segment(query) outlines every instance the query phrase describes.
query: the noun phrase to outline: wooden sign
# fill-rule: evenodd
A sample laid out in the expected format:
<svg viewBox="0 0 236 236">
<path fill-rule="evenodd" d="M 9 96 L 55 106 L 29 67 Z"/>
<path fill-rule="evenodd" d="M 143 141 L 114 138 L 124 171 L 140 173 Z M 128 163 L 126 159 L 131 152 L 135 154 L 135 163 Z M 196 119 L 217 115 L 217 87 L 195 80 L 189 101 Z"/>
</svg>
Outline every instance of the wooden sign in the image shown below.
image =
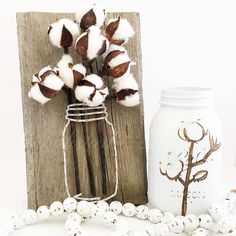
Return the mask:
<svg viewBox="0 0 236 236">
<path fill-rule="evenodd" d="M 62 201 L 66 196 L 64 180 L 62 144 L 61 140 L 63 128 L 66 124 L 65 113 L 68 102 L 66 95 L 62 92 L 45 105 L 43 106 L 29 98 L 27 94 L 30 89 L 32 74 L 38 71 L 43 67 L 49 65 L 55 66 L 62 56 L 62 50 L 52 46 L 49 41 L 47 31 L 49 25 L 61 18 L 74 18 L 74 14 L 68 13 L 17 13 L 18 34 L 23 108 L 27 172 L 28 198 L 28 204 L 30 208 L 36 208 L 41 205 L 48 205 L 57 200 Z M 135 37 L 130 40 L 126 46 L 131 58 L 137 65 L 132 67 L 132 71 L 140 86 L 141 102 L 139 106 L 131 108 L 123 107 L 113 100 L 108 100 L 105 104 L 109 115 L 108 119 L 113 123 L 116 133 L 119 169 L 119 190 L 116 198 L 122 202 L 132 202 L 136 204 L 142 204 L 147 202 L 146 156 L 144 130 L 144 125 L 141 78 L 142 79 L 141 61 L 139 13 L 109 13 L 107 17 L 112 18 L 119 16 L 127 18 L 136 31 Z M 68 169 L 69 187 L 72 194 L 82 193 L 84 197 L 98 196 L 105 197 L 111 194 L 115 187 L 115 166 L 111 131 L 104 121 L 96 121 L 87 123 L 72 123 L 66 135 L 66 148 L 68 160 Z M 105 78 L 110 88 L 112 84 L 112 78 Z M 79 62 L 79 55 L 73 54 L 74 61 Z M 101 61 L 97 66 L 101 68 Z"/>
</svg>

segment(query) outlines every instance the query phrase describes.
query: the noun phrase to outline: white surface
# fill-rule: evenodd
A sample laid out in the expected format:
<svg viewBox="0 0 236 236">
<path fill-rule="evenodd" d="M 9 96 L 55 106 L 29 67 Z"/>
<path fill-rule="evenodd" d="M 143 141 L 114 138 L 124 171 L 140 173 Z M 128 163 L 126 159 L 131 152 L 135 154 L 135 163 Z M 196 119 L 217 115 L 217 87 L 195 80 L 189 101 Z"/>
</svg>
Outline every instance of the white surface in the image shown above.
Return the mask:
<svg viewBox="0 0 236 236">
<path fill-rule="evenodd" d="M 222 120 L 225 135 L 224 150 L 223 176 L 222 180 L 225 189 L 235 185 L 236 175 L 235 163 L 236 149 L 236 128 L 235 124 L 236 116 L 236 97 L 235 93 L 236 83 L 236 32 L 235 28 L 236 16 L 236 0 L 159 0 L 155 1 L 107 0 L 99 0 L 108 11 L 140 11 L 142 22 L 142 39 L 144 75 L 143 79 L 145 106 L 145 121 L 147 138 L 149 125 L 158 104 L 161 88 L 171 86 L 208 86 L 216 89 L 217 94 L 216 101 L 216 108 Z M 0 91 L 1 120 L 0 125 L 0 141 L 1 145 L 0 156 L 1 163 L 0 168 L 0 187 L 1 191 L 0 204 L 0 219 L 6 213 L 20 211 L 26 208 L 26 185 L 23 131 L 20 92 L 20 86 L 15 11 L 75 11 L 79 4 L 79 0 L 64 1 L 46 0 L 48 1 L 28 0 L 21 1 L 9 0 L 1 4 L 0 23 L 1 32 L 0 41 L 1 62 L 0 67 L 1 82 Z M 37 232 L 46 233 L 46 228 Z M 48 231 L 57 232 L 51 227 Z"/>
</svg>

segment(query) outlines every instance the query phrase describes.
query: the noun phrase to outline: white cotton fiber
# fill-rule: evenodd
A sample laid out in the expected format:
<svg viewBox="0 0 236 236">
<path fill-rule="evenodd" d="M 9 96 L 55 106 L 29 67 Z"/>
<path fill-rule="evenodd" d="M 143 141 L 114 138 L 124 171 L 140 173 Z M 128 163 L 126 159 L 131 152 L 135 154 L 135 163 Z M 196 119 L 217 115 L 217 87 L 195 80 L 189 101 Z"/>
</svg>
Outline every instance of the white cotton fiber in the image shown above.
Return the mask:
<svg viewBox="0 0 236 236">
<path fill-rule="evenodd" d="M 63 54 L 62 58 L 60 60 L 57 64 L 58 68 L 59 67 L 63 65 L 67 65 L 67 67 L 69 63 L 72 64 L 73 64 L 73 58 L 68 54 Z"/>
<path fill-rule="evenodd" d="M 117 102 L 127 107 L 132 107 L 138 105 L 140 103 L 140 99 L 139 94 L 137 91 L 135 94 L 128 96 L 126 96 L 124 100 L 121 100 Z"/>
<path fill-rule="evenodd" d="M 127 20 L 128 19 L 120 19 L 119 25 L 117 29 L 112 37 L 112 39 L 117 39 L 115 40 L 124 39 L 126 43 L 127 42 L 129 38 L 134 36 L 135 32 L 134 32 L 133 28 Z"/>
<path fill-rule="evenodd" d="M 58 21 L 52 24 L 51 24 L 49 32 L 49 38 L 51 43 L 55 46 L 59 48 L 63 47 L 62 46 L 61 44 L 62 32 L 63 26 L 67 27 L 66 28 L 71 34 L 74 40 L 78 37 L 80 33 L 80 29 L 78 25 L 71 20 L 69 19 L 62 19 Z"/>
<path fill-rule="evenodd" d="M 123 77 L 119 79 L 118 77 L 115 81 L 117 81 L 112 85 L 114 86 L 112 86 L 115 91 L 118 92 L 123 89 L 128 89 L 139 90 L 138 85 L 136 81 L 133 76 L 133 74 L 129 74 L 129 76 Z"/>
<path fill-rule="evenodd" d="M 58 62 L 57 67 L 58 65 L 59 76 L 65 84 L 68 87 L 72 89 L 74 84 L 74 81 L 72 69 L 69 66 L 70 62 L 72 65 L 73 61 L 73 60 L 71 56 L 67 54 L 64 54 L 60 61 Z"/>
<path fill-rule="evenodd" d="M 74 82 L 74 78 L 72 69 L 67 65 L 69 64 L 65 65 L 67 64 L 63 65 L 62 64 L 59 68 L 58 66 L 59 74 L 59 75 L 62 80 L 65 84 L 66 86 L 72 89 L 73 89 Z"/>
<path fill-rule="evenodd" d="M 80 23 L 82 18 L 83 18 L 84 15 L 92 9 L 93 9 L 94 5 L 95 4 L 87 3 L 83 3 L 82 5 L 81 3 L 77 11 L 75 17 L 76 15 L 76 19 L 78 23 Z"/>
<path fill-rule="evenodd" d="M 96 22 L 95 26 L 99 27 L 103 26 L 105 19 L 106 16 L 105 11 L 104 9 L 97 5 L 96 4 L 93 8 L 93 10 L 96 16 Z"/>
<path fill-rule="evenodd" d="M 84 15 L 92 9 L 96 17 L 96 22 L 95 26 L 100 27 L 103 25 L 105 18 L 104 10 L 100 7 L 94 4 L 88 3 L 83 3 L 85 4 L 80 4 L 80 6 L 77 12 L 76 13 L 76 19 L 79 25 Z"/>
<path fill-rule="evenodd" d="M 69 30 L 73 37 L 73 39 L 76 39 L 80 34 L 80 29 L 78 25 L 78 24 L 73 21 L 69 19 L 67 19 L 63 18 L 65 19 L 60 19 L 59 22 L 60 24 L 65 25 L 65 27 Z"/>
<path fill-rule="evenodd" d="M 103 47 L 104 41 L 106 41 L 106 49 L 108 48 L 109 44 L 109 43 L 106 37 L 101 34 L 101 30 L 97 27 L 96 26 L 92 26 L 89 28 L 88 37 L 88 44 L 87 57 L 90 61 L 91 60 L 99 55 L 98 54 L 99 50 Z"/>
<path fill-rule="evenodd" d="M 64 83 L 56 74 L 52 73 L 51 74 L 47 76 L 43 82 L 43 85 L 54 90 L 58 90 L 57 91 L 61 90 L 64 85 Z"/>
<path fill-rule="evenodd" d="M 83 102 L 89 98 L 92 93 L 93 93 L 95 89 L 94 87 L 86 86 L 76 86 L 75 91 L 75 95 L 76 99 L 82 102 Z"/>
<path fill-rule="evenodd" d="M 86 75 L 86 68 L 80 63 L 75 65 L 74 65 L 72 69 L 79 72 L 80 73 L 84 76 Z"/>
<path fill-rule="evenodd" d="M 35 100 L 43 105 L 44 104 L 48 102 L 49 100 L 50 102 L 50 99 L 45 97 L 41 92 L 39 88 L 39 85 L 38 84 L 34 84 L 36 85 L 32 86 L 28 94 L 29 97 Z"/>
<path fill-rule="evenodd" d="M 49 33 L 49 37 L 50 41 L 52 44 L 53 45 L 57 47 L 61 48 L 61 42 L 62 28 L 61 23 L 60 25 L 57 21 L 56 23 L 51 24 Z"/>
<path fill-rule="evenodd" d="M 91 74 L 87 76 L 86 75 L 85 80 L 86 80 L 90 82 L 95 85 L 96 89 L 99 89 L 103 87 L 104 83 L 102 79 L 102 78 L 95 74 Z"/>
<path fill-rule="evenodd" d="M 113 58 L 108 64 L 111 68 L 113 68 L 117 66 L 126 62 L 130 62 L 131 61 L 128 55 L 129 54 L 123 53 L 125 54 L 120 54 Z"/>
<path fill-rule="evenodd" d="M 84 102 L 89 106 L 97 106 L 103 103 L 105 99 L 106 96 L 103 95 L 97 90 L 93 98 L 92 99 L 92 100 L 88 99 Z"/>
</svg>

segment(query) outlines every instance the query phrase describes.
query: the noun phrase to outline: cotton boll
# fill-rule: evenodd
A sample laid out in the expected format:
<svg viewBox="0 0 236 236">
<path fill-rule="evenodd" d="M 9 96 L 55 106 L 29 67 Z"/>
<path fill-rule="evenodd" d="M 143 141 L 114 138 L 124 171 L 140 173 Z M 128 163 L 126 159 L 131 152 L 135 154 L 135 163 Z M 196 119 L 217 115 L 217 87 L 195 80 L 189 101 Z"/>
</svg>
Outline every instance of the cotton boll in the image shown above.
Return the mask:
<svg viewBox="0 0 236 236">
<path fill-rule="evenodd" d="M 110 44 L 107 51 L 102 55 L 103 59 L 105 59 L 108 55 L 110 53 L 114 51 L 118 51 L 122 52 L 127 53 L 127 50 L 122 46 L 116 45 L 114 44 Z"/>
<path fill-rule="evenodd" d="M 45 80 L 43 81 L 43 85 L 54 90 L 58 90 L 57 91 L 61 90 L 64 85 L 64 83 L 53 71 L 50 75 L 46 76 Z"/>
<path fill-rule="evenodd" d="M 73 40 L 79 36 L 80 32 L 79 26 L 71 20 L 69 19 L 62 19 L 50 25 L 49 30 L 48 28 L 48 33 L 50 41 L 54 46 L 61 48 L 67 48 L 71 46 L 73 42 Z"/>
<path fill-rule="evenodd" d="M 116 92 L 118 92 L 123 89 L 128 89 L 139 90 L 138 85 L 135 79 L 134 80 L 133 74 L 129 74 L 129 76 L 125 77 L 121 78 L 123 79 L 118 79 L 118 77 L 115 81 L 115 82 L 112 87 Z"/>
<path fill-rule="evenodd" d="M 36 85 L 32 86 L 28 94 L 29 97 L 35 100 L 43 105 L 49 101 L 50 101 L 50 98 L 45 97 L 42 93 L 39 87 L 39 84 L 34 84 Z"/>
<path fill-rule="evenodd" d="M 82 102 L 83 102 L 89 99 L 90 95 L 95 91 L 95 88 L 90 86 L 77 86 L 75 89 L 75 95 L 76 99 Z"/>
<path fill-rule="evenodd" d="M 125 90 L 118 91 L 120 92 L 116 94 L 117 100 L 117 102 L 124 106 L 128 107 L 132 107 L 136 106 L 140 104 L 140 97 L 138 92 L 133 90 L 123 89 Z"/>
<path fill-rule="evenodd" d="M 111 44 L 114 44 L 121 45 L 127 42 L 129 38 L 134 36 L 134 32 L 133 28 L 127 20 L 128 19 L 123 19 L 117 18 L 119 19 L 112 19 L 107 22 L 106 27 L 106 34 Z"/>
<path fill-rule="evenodd" d="M 110 68 L 111 67 L 112 68 L 124 63 L 129 62 L 131 61 L 128 55 L 129 54 L 123 53 L 116 56 L 116 57 L 111 60 L 108 64 Z"/>
<path fill-rule="evenodd" d="M 38 74 L 34 74 L 32 81 L 33 86 L 30 90 L 28 94 L 28 96 L 34 99 L 42 104 L 44 104 L 50 100 L 53 97 L 61 90 L 64 85 L 64 83 L 58 75 L 52 69 L 50 66 L 48 66 L 41 69 Z"/>
<path fill-rule="evenodd" d="M 129 38 L 134 36 L 135 33 L 133 28 L 130 24 L 127 19 L 120 19 L 119 25 L 112 38 L 115 39 L 124 39 L 126 43 L 126 40 L 127 42 Z"/>
<path fill-rule="evenodd" d="M 80 63 L 79 64 L 75 64 L 72 69 L 80 73 L 84 76 L 85 76 L 86 72 L 86 68 Z"/>
<path fill-rule="evenodd" d="M 104 68 L 106 69 L 107 75 L 108 75 L 114 78 L 120 78 L 130 74 L 130 67 L 132 63 L 126 51 L 122 50 L 112 50 L 114 51 L 110 51 L 110 52 L 104 59 Z"/>
<path fill-rule="evenodd" d="M 93 107 L 91 106 L 96 106 L 100 105 L 104 102 L 105 98 L 105 96 L 103 96 L 97 89 L 94 95 L 91 99 L 88 99 L 84 101 L 86 105 L 90 106 Z"/>
<path fill-rule="evenodd" d="M 76 14 L 76 19 L 82 29 L 85 30 L 94 25 L 98 27 L 100 27 L 103 25 L 105 18 L 105 10 L 95 4 L 85 3 L 86 4 L 81 4 Z"/>
<path fill-rule="evenodd" d="M 88 40 L 88 44 L 87 57 L 90 61 L 91 60 L 96 57 L 103 54 L 107 49 L 109 45 L 109 43 L 106 37 L 102 35 L 101 30 L 97 27 L 93 26 L 89 28 Z"/>
<path fill-rule="evenodd" d="M 86 75 L 85 80 L 86 80 L 90 82 L 95 85 L 96 89 L 98 89 L 102 88 L 104 84 L 102 78 L 95 74 L 91 74 L 87 76 Z"/>
<path fill-rule="evenodd" d="M 95 26 L 91 26 L 90 28 L 77 39 L 75 46 L 77 52 L 83 59 L 87 60 L 91 60 L 103 54 L 107 49 L 109 45 L 109 43 L 106 37 L 102 35 L 102 34 L 101 30 L 97 27 Z"/>
<path fill-rule="evenodd" d="M 86 73 L 86 69 L 81 63 L 74 65 L 73 64 L 73 60 L 71 56 L 67 54 L 64 54 L 62 58 L 58 63 L 57 65 L 60 78 L 62 79 L 66 86 L 72 89 L 74 89 L 77 85 L 80 80 L 83 79 Z"/>
<path fill-rule="evenodd" d="M 123 77 L 121 80 L 117 79 L 113 86 L 114 91 L 115 89 L 117 102 L 125 106 L 130 107 L 138 105 L 140 102 L 140 97 L 138 91 L 138 85 L 132 74 L 131 74 L 127 77 Z"/>
</svg>

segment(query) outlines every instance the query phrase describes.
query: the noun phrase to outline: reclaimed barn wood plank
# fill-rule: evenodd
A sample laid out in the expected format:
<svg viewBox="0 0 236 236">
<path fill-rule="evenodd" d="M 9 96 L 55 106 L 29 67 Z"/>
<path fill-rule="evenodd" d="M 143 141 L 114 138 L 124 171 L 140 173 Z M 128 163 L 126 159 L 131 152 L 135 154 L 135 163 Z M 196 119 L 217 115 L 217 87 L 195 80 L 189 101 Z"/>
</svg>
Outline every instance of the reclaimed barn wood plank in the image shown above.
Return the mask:
<svg viewBox="0 0 236 236">
<path fill-rule="evenodd" d="M 31 75 L 46 65 L 56 65 L 62 55 L 62 51 L 52 46 L 49 41 L 46 33 L 49 25 L 59 19 L 64 17 L 73 19 L 73 13 L 42 13 L 30 12 L 28 13 L 17 13 L 18 35 L 22 94 L 22 101 L 24 121 L 27 173 L 28 203 L 29 207 L 34 208 L 44 204 L 49 205 L 52 201 L 61 200 L 66 197 L 64 182 L 63 161 L 61 141 L 62 130 L 66 122 L 65 117 L 65 111 L 70 99 L 63 91 L 44 106 L 28 98 L 27 94 L 31 86 Z M 113 124 L 116 131 L 119 165 L 120 184 L 117 199 L 123 202 L 131 201 L 137 204 L 147 203 L 146 155 L 145 146 L 142 92 L 142 69 L 140 41 L 140 22 L 138 13 L 109 13 L 108 16 L 113 18 L 119 16 L 127 18 L 134 27 L 136 34 L 134 38 L 130 40 L 126 47 L 132 60 L 136 62 L 137 66 L 132 67 L 132 71 L 140 86 L 141 102 L 140 106 L 129 108 L 123 107 L 111 99 L 106 102 L 110 120 Z M 115 180 L 114 155 L 112 147 L 111 128 L 101 121 L 84 124 L 72 124 L 66 134 L 66 145 L 68 162 L 69 187 L 72 194 L 83 192 L 83 196 L 106 196 L 114 192 Z M 101 67 L 101 60 L 92 66 L 96 73 Z M 104 78 L 110 87 L 112 83 L 112 78 Z M 73 54 L 74 61 L 79 62 L 79 57 Z"/>
</svg>

